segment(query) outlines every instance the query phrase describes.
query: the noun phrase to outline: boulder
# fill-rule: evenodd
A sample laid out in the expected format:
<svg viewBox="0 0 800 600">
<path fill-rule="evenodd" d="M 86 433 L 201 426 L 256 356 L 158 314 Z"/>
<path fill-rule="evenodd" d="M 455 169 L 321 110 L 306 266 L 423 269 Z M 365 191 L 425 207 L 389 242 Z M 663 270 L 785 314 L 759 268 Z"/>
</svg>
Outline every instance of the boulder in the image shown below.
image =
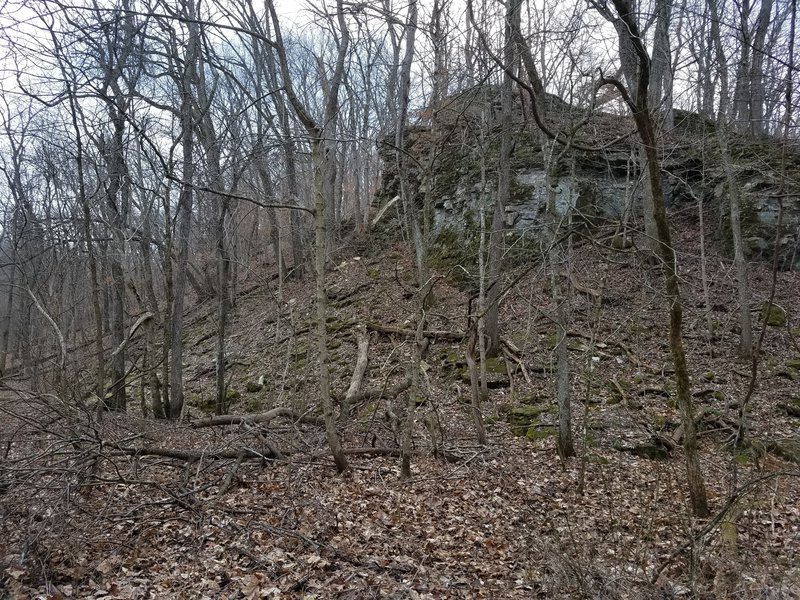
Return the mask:
<svg viewBox="0 0 800 600">
<path fill-rule="evenodd" d="M 784 308 L 776 304 L 770 304 L 769 302 L 765 302 L 762 306 L 761 315 L 761 320 L 765 322 L 768 326 L 779 327 L 785 327 L 786 323 L 786 312 Z"/>
</svg>

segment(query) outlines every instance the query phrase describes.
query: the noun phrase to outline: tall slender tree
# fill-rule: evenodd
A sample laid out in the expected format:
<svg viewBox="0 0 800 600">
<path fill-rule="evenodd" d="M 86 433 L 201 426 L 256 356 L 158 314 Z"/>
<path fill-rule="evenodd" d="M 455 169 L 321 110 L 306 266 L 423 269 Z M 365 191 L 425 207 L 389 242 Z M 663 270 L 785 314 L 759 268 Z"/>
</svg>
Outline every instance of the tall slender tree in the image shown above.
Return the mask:
<svg viewBox="0 0 800 600">
<path fill-rule="evenodd" d="M 666 298 L 669 309 L 669 337 L 677 387 L 677 400 L 681 415 L 690 501 L 694 514 L 700 518 L 709 515 L 708 501 L 697 450 L 697 435 L 688 369 L 682 336 L 683 305 L 681 299 L 676 251 L 672 244 L 669 220 L 665 208 L 663 189 L 663 177 L 658 152 L 657 129 L 648 103 L 651 62 L 632 9 L 627 0 L 613 0 L 613 6 L 619 19 L 627 30 L 628 39 L 636 55 L 637 63 L 636 77 L 632 81 L 636 87 L 636 95 L 631 95 L 625 85 L 618 79 L 603 77 L 602 83 L 616 88 L 633 114 L 638 134 L 646 154 L 648 176 L 653 194 L 653 217 L 657 226 L 658 240 L 658 249 L 664 271 Z"/>
</svg>

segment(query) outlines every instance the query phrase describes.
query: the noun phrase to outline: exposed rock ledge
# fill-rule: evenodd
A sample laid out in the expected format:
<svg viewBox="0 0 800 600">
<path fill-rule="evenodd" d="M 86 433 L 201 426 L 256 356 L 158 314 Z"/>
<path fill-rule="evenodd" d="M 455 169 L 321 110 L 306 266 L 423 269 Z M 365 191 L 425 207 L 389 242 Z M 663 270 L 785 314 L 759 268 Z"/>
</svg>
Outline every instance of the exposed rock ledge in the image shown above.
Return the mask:
<svg viewBox="0 0 800 600">
<path fill-rule="evenodd" d="M 450 97 L 436 118 L 436 127 L 426 124 L 413 126 L 407 131 L 406 150 L 413 158 L 410 175 L 419 203 L 429 190 L 433 242 L 444 235 L 450 239 L 476 226 L 481 205 L 490 220 L 495 190 L 500 131 L 496 89 L 478 88 Z M 640 220 L 641 179 L 636 160 L 636 138 L 630 118 L 601 113 L 591 117 L 574 138 L 578 145 L 604 148 L 600 151 L 576 150 L 559 160 L 553 185 L 559 213 L 569 211 L 592 222 L 619 222 L 625 219 Z M 781 141 L 736 137 L 731 148 L 737 176 L 743 196 L 742 221 L 746 252 L 751 259 L 772 260 L 779 214 L 782 210 L 779 261 L 780 269 L 800 269 L 800 152 L 797 147 L 783 148 Z M 716 242 L 730 247 L 727 188 L 714 135 L 714 123 L 693 114 L 675 110 L 675 127 L 663 134 L 663 166 L 667 175 L 671 208 L 688 208 L 702 198 L 713 219 L 718 222 Z M 516 145 L 511 160 L 513 178 L 504 221 L 512 234 L 535 238 L 542 225 L 540 217 L 546 201 L 545 167 L 540 136 L 527 122 L 519 99 L 515 112 Z M 388 143 L 379 145 L 385 168 L 378 198 L 386 202 L 399 192 L 394 147 Z M 554 130 L 584 118 L 581 112 L 551 98 L 548 119 Z M 487 187 L 481 192 L 481 165 L 485 166 Z"/>
</svg>

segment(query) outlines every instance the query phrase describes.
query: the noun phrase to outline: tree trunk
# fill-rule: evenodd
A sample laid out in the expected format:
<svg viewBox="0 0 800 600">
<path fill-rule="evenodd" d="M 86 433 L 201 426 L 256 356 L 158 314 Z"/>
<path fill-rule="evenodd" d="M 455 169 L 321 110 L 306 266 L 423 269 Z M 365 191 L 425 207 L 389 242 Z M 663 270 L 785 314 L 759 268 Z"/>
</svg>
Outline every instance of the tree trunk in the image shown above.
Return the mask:
<svg viewBox="0 0 800 600">
<path fill-rule="evenodd" d="M 94 345 L 96 357 L 95 378 L 95 392 L 98 398 L 102 401 L 105 395 L 105 364 L 103 338 L 103 317 L 101 305 L 101 294 L 96 256 L 91 228 L 91 214 L 89 201 L 87 195 L 83 164 L 83 142 L 80 128 L 78 122 L 77 106 L 74 96 L 70 92 L 69 97 L 72 124 L 76 137 L 76 167 L 78 182 L 78 193 L 83 217 L 81 223 L 86 244 L 91 288 L 91 301 L 94 320 Z"/>
<path fill-rule="evenodd" d="M 4 376 L 6 370 L 9 350 L 9 346 L 11 327 L 11 321 L 14 308 L 14 299 L 16 286 L 17 270 L 16 251 L 14 251 L 12 259 L 8 290 L 7 289 L 6 311 L 3 317 L 2 329 L 0 335 L 0 379 Z"/>
<path fill-rule="evenodd" d="M 694 514 L 699 517 L 706 517 L 709 513 L 706 492 L 697 452 L 697 436 L 688 371 L 682 337 L 682 307 L 675 251 L 672 245 L 669 224 L 664 205 L 661 169 L 657 151 L 656 129 L 648 105 L 649 66 L 650 62 L 630 7 L 627 0 L 613 0 L 617 13 L 630 32 L 629 36 L 639 58 L 637 85 L 637 94 L 635 102 L 620 81 L 606 79 L 604 83 L 614 85 L 620 92 L 633 113 L 638 133 L 646 153 L 649 178 L 653 192 L 654 219 L 657 225 L 659 248 L 664 270 L 666 298 L 669 309 L 669 343 L 674 365 L 677 388 L 677 400 L 681 415 L 681 422 L 684 432 L 684 447 L 690 500 Z"/>
<path fill-rule="evenodd" d="M 120 100 L 110 106 L 111 117 L 114 128 L 114 132 L 109 151 L 109 181 L 106 193 L 109 218 L 111 226 L 112 242 L 110 257 L 110 265 L 112 280 L 110 309 L 111 335 L 112 348 L 119 348 L 125 339 L 124 317 L 125 313 L 125 276 L 122 263 L 125 255 L 125 239 L 123 231 L 129 188 L 124 152 L 125 118 L 123 113 L 124 103 Z M 115 354 L 111 359 L 111 386 L 109 390 L 110 397 L 106 402 L 108 408 L 113 411 L 125 411 L 127 403 L 126 390 L 125 349 Z"/>
<path fill-rule="evenodd" d="M 737 354 L 744 358 L 750 358 L 752 350 L 752 321 L 750 311 L 750 296 L 748 266 L 744 254 L 743 242 L 741 230 L 741 197 L 729 148 L 728 114 L 729 104 L 729 82 L 726 56 L 723 48 L 719 25 L 717 21 L 719 12 L 716 0 L 708 0 L 712 20 L 711 33 L 716 53 L 720 78 L 720 102 L 717 116 L 716 133 L 727 184 L 729 201 L 731 231 L 734 250 L 734 262 L 737 273 L 737 292 L 739 308 L 740 339 Z"/>
<path fill-rule="evenodd" d="M 404 31 L 405 43 L 405 52 L 399 66 L 397 98 L 397 116 L 395 124 L 395 157 L 400 185 L 400 196 L 415 251 L 416 263 L 419 288 L 423 287 L 428 278 L 426 259 L 427 240 L 423 239 L 422 231 L 419 225 L 416 203 L 416 193 L 411 188 L 411 182 L 408 175 L 407 158 L 405 152 L 405 131 L 408 120 L 408 116 L 411 70 L 414 56 L 418 14 L 417 0 L 411 0 L 408 5 L 407 19 Z"/>
<path fill-rule="evenodd" d="M 326 253 L 327 241 L 325 211 L 326 204 L 324 180 L 325 176 L 324 169 L 328 166 L 322 157 L 321 140 L 312 140 L 312 156 L 314 163 L 315 195 L 315 212 L 314 216 L 315 230 L 315 290 L 317 339 L 318 349 L 320 399 L 322 408 L 327 440 L 337 469 L 340 473 L 346 470 L 349 465 L 342 448 L 335 421 L 330 389 L 330 375 L 328 361 L 327 327 L 326 323 L 327 311 L 326 276 Z"/>
<path fill-rule="evenodd" d="M 794 52 L 796 32 L 797 6 L 797 0 L 792 0 L 790 12 L 790 24 L 788 44 L 788 59 L 786 65 L 786 73 L 784 81 L 785 94 L 784 103 L 783 138 L 785 143 L 789 141 L 792 121 L 793 101 L 793 72 L 796 68 L 794 65 Z"/>
<path fill-rule="evenodd" d="M 511 0 L 508 4 L 505 28 L 504 61 L 506 67 L 503 74 L 503 82 L 501 90 L 501 142 L 497 173 L 498 183 L 493 216 L 489 246 L 488 265 L 488 307 L 485 319 L 486 334 L 488 339 L 487 356 L 494 357 L 500 353 L 499 332 L 500 275 L 503 251 L 503 233 L 505 225 L 505 207 L 510 197 L 511 171 L 511 155 L 513 148 L 513 79 L 508 69 L 514 70 L 516 62 L 513 33 L 513 24 L 520 20 L 519 12 L 522 0 Z"/>
<path fill-rule="evenodd" d="M 157 323 L 162 321 L 162 317 L 155 291 L 153 276 L 153 257 L 151 248 L 152 232 L 152 210 L 155 203 L 151 203 L 146 212 L 142 228 L 142 239 L 140 244 L 142 256 L 142 276 L 144 280 L 145 297 L 147 302 L 148 309 L 154 316 L 153 322 L 148 324 L 146 334 L 146 355 L 154 357 L 158 355 L 159 346 L 157 342 Z M 157 361 L 148 359 L 142 367 L 145 372 L 143 380 L 149 386 L 150 400 L 150 406 L 154 418 L 163 419 L 166 415 L 165 407 L 162 403 L 161 392 L 161 384 L 158 377 Z"/>
<path fill-rule="evenodd" d="M 656 21 L 653 45 L 653 52 L 649 91 L 649 102 L 651 107 L 665 114 L 671 110 L 671 106 L 665 102 L 669 97 L 663 98 L 671 87 L 671 56 L 669 32 L 669 28 L 672 15 L 672 0 L 657 0 L 655 8 L 656 16 Z"/>
<path fill-rule="evenodd" d="M 226 328 L 230 304 L 229 287 L 230 263 L 228 250 L 225 238 L 225 225 L 227 221 L 228 206 L 229 202 L 226 197 L 220 201 L 217 229 L 217 249 L 218 255 L 217 265 L 218 287 L 217 325 L 216 348 L 216 369 L 215 373 L 216 393 L 216 414 L 221 415 L 227 411 L 227 394 L 225 378 L 226 368 L 226 349 L 225 344 Z"/>
<path fill-rule="evenodd" d="M 273 96 L 278 119 L 281 145 L 284 157 L 286 180 L 285 192 L 288 197 L 288 204 L 297 205 L 299 201 L 299 187 L 298 183 L 296 149 L 293 132 L 291 127 L 289 111 L 282 95 L 278 94 Z M 299 210 L 290 210 L 290 226 L 292 266 L 297 274 L 302 273 L 302 266 L 306 259 L 306 255 L 304 247 L 304 229 L 303 216 Z M 264 51 L 268 82 L 272 90 L 280 87 L 278 75 L 279 66 L 276 62 L 275 56 L 271 50 Z M 264 19 L 264 26 L 268 35 L 270 31 L 270 19 Z"/>
<path fill-rule="evenodd" d="M 182 154 L 182 180 L 178 203 L 177 228 L 175 240 L 178 250 L 177 260 L 175 265 L 176 275 L 174 279 L 173 298 L 171 316 L 169 394 L 170 398 L 169 417 L 174 420 L 180 417 L 183 409 L 183 316 L 187 277 L 188 260 L 194 193 L 193 187 L 195 170 L 194 161 L 194 125 L 192 84 L 196 77 L 196 63 L 198 59 L 200 39 L 197 25 L 189 23 L 189 37 L 181 82 L 181 102 L 180 111 Z M 189 19 L 196 19 L 194 0 L 187 4 Z"/>
<path fill-rule="evenodd" d="M 471 410 L 476 436 L 476 440 L 479 445 L 487 445 L 487 439 L 483 416 L 482 405 L 482 401 L 484 397 L 481 387 L 482 380 L 477 365 L 475 354 L 476 344 L 478 333 L 475 326 L 472 326 L 468 337 L 466 355 L 467 366 L 470 378 L 471 404 Z"/>
<path fill-rule="evenodd" d="M 334 417 L 330 389 L 326 319 L 327 314 L 326 271 L 327 250 L 326 209 L 333 201 L 332 194 L 334 177 L 335 157 L 336 140 L 331 134 L 335 129 L 335 115 L 339 110 L 338 94 L 344 75 L 346 57 L 349 50 L 350 37 L 345 20 L 342 0 L 337 0 L 337 15 L 340 37 L 336 62 L 325 102 L 326 126 L 320 126 L 296 94 L 293 86 L 276 10 L 272 0 L 266 0 L 276 42 L 271 46 L 277 55 L 283 81 L 284 91 L 298 118 L 306 129 L 310 144 L 314 173 L 315 276 L 316 321 L 318 348 L 320 401 L 322 408 L 327 440 L 338 471 L 343 473 L 348 467 L 348 462 L 342 448 Z"/>
<path fill-rule="evenodd" d="M 727 128 L 724 122 L 725 116 L 717 120 L 717 136 L 728 188 L 731 232 L 734 250 L 734 262 L 737 274 L 737 293 L 739 305 L 739 323 L 741 329 L 737 354 L 744 359 L 751 356 L 753 343 L 752 322 L 750 307 L 750 292 L 748 266 L 744 253 L 744 246 L 741 229 L 741 205 L 740 194 L 729 149 Z"/>
<path fill-rule="evenodd" d="M 571 428 L 571 394 L 569 378 L 570 367 L 569 362 L 569 353 L 567 345 L 567 314 L 566 305 L 568 298 L 559 287 L 554 287 L 553 296 L 558 303 L 556 311 L 557 327 L 558 327 L 556 352 L 557 364 L 557 392 L 559 428 L 557 442 L 557 452 L 562 459 L 575 456 L 575 452 Z M 559 275 L 554 273 L 553 278 L 557 279 Z"/>
<path fill-rule="evenodd" d="M 740 51 L 735 74 L 735 83 L 733 91 L 732 118 L 736 130 L 741 132 L 750 129 L 747 121 L 749 117 L 750 84 L 749 80 L 751 55 L 752 48 L 751 31 L 749 20 L 752 9 L 751 0 L 743 0 L 738 4 L 739 14 L 739 27 L 737 33 Z M 712 15 L 712 28 L 719 25 L 714 23 Z M 720 69 L 724 65 L 718 65 Z"/>
<path fill-rule="evenodd" d="M 558 162 L 567 151 L 568 147 L 564 148 L 558 156 L 553 156 L 556 142 L 552 142 L 548 151 L 548 144 L 544 142 L 542 150 L 543 156 L 548 157 L 545 166 L 545 182 L 544 186 L 547 191 L 546 217 L 549 225 L 549 252 L 548 259 L 550 264 L 552 297 L 556 305 L 556 338 L 557 388 L 556 393 L 558 405 L 559 430 L 557 441 L 557 451 L 562 460 L 575 455 L 571 426 L 571 398 L 569 353 L 567 345 L 567 335 L 569 319 L 569 295 L 563 291 L 561 283 L 561 272 L 569 267 L 565 255 L 563 244 L 559 239 L 560 224 L 562 216 L 558 212 L 555 192 L 557 181 Z M 570 211 L 572 207 L 566 206 L 566 212 Z M 569 286 L 569 275 L 565 286 Z"/>
<path fill-rule="evenodd" d="M 418 292 L 418 299 L 417 324 L 412 353 L 411 376 L 411 383 L 406 402 L 406 412 L 402 430 L 401 453 L 401 471 L 400 478 L 405 480 L 411 478 L 411 460 L 416 409 L 418 400 L 421 396 L 420 385 L 420 368 L 424 328 L 424 311 L 423 307 L 425 299 L 421 288 Z"/>
<path fill-rule="evenodd" d="M 748 77 L 750 90 L 750 100 L 749 122 L 752 134 L 758 136 L 767 134 L 768 130 L 765 118 L 765 111 L 764 107 L 766 95 L 763 66 L 765 57 L 764 46 L 770 22 L 773 0 L 761 0 L 761 5 L 753 39 L 753 53 Z"/>
<path fill-rule="evenodd" d="M 633 102 L 637 102 L 640 91 L 637 84 L 643 58 L 638 55 L 635 44 L 631 37 L 628 25 L 613 14 L 611 10 L 604 5 L 600 11 L 603 16 L 614 25 L 618 39 L 620 60 L 622 72 L 630 96 Z M 647 176 L 648 171 L 647 158 L 649 149 L 643 148 L 641 143 L 636 143 L 640 170 L 642 174 L 642 208 L 645 230 L 645 241 L 644 245 L 649 255 L 647 259 L 654 259 L 658 253 L 658 237 L 657 226 L 653 218 L 654 206 L 652 183 Z M 638 27 L 635 15 L 630 15 L 631 22 Z M 650 69 L 650 58 L 647 56 L 648 70 Z M 659 0 L 664 3 L 671 0 Z"/>
<path fill-rule="evenodd" d="M 226 371 L 226 348 L 225 341 L 227 322 L 231 301 L 229 290 L 230 286 L 230 258 L 228 244 L 226 238 L 226 226 L 230 209 L 230 198 L 224 191 L 220 142 L 211 115 L 212 106 L 205 74 L 207 66 L 201 55 L 198 59 L 198 82 L 196 90 L 198 109 L 202 116 L 197 124 L 197 137 L 204 150 L 208 183 L 208 188 L 214 192 L 211 197 L 217 211 L 215 231 L 217 258 L 216 268 L 217 329 L 215 355 L 215 384 L 216 400 L 215 404 L 216 414 L 221 415 L 226 411 L 227 392 L 225 379 Z"/>
<path fill-rule="evenodd" d="M 172 221 L 170 205 L 170 192 L 166 190 L 163 196 L 164 226 L 164 247 L 161 262 L 164 275 L 164 286 L 165 304 L 163 314 L 163 323 L 161 353 L 161 399 L 162 411 L 165 418 L 171 418 L 170 367 L 170 356 L 172 333 L 172 312 L 174 304 L 173 240 L 172 231 Z"/>
</svg>

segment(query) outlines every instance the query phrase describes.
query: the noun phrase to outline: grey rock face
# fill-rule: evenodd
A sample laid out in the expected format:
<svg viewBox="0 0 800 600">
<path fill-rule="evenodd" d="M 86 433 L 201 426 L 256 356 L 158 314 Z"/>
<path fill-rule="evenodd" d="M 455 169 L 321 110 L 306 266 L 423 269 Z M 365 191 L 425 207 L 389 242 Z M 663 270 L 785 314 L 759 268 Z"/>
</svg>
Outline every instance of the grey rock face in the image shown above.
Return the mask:
<svg viewBox="0 0 800 600">
<path fill-rule="evenodd" d="M 603 150 L 576 150 L 562 157 L 554 169 L 553 190 L 546 189 L 545 163 L 542 138 L 523 120 L 521 112 L 515 114 L 516 139 L 511 161 L 513 180 L 503 219 L 509 235 L 521 235 L 535 239 L 545 226 L 544 215 L 550 190 L 554 195 L 556 212 L 590 224 L 626 220 L 641 224 L 642 190 L 634 135 L 629 118 L 598 113 L 581 131 L 576 144 Z M 406 152 L 414 156 L 409 183 L 418 206 L 426 193 L 432 209 L 431 219 L 434 241 L 444 233 L 452 245 L 454 234 L 470 233 L 473 239 L 479 227 L 482 209 L 488 225 L 493 216 L 496 182 L 498 125 L 492 121 L 493 89 L 476 89 L 448 102 L 449 111 L 434 130 L 428 125 L 409 127 Z M 777 141 L 736 139 L 732 151 L 742 194 L 742 229 L 749 260 L 772 260 L 776 246 L 778 214 L 781 213 L 781 234 L 777 244 L 779 269 L 800 269 L 800 150 L 783 153 Z M 731 250 L 727 182 L 719 158 L 714 152 L 713 122 L 676 110 L 676 129 L 663 135 L 663 169 L 665 174 L 668 208 L 690 214 L 700 197 L 704 199 L 714 240 Z M 384 163 L 383 182 L 376 196 L 382 204 L 400 193 L 392 144 L 378 145 Z M 564 104 L 556 117 L 566 122 L 583 113 Z M 481 190 L 480 173 L 484 173 L 485 188 Z"/>
</svg>

